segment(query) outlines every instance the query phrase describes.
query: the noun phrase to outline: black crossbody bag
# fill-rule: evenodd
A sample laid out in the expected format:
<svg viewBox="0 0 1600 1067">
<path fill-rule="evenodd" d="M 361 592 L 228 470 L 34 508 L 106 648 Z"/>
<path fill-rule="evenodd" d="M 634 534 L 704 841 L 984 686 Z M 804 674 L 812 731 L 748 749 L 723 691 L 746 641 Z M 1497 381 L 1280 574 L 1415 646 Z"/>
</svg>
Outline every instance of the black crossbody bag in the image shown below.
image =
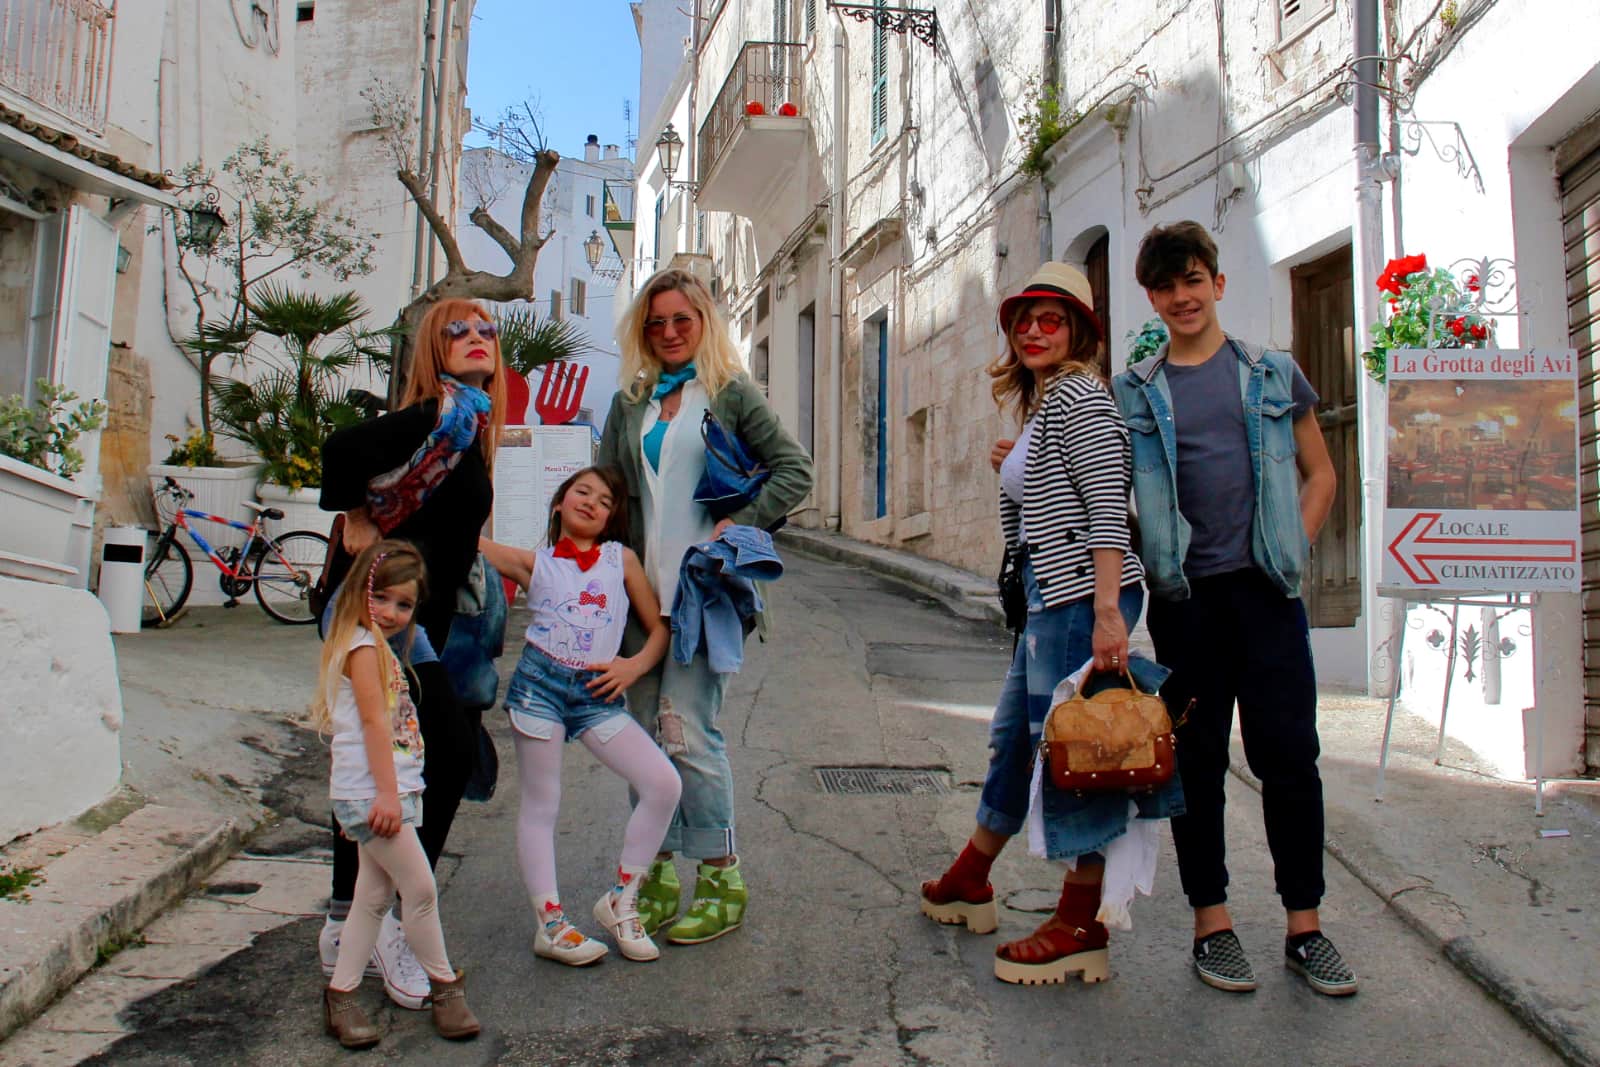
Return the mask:
<svg viewBox="0 0 1600 1067">
<path fill-rule="evenodd" d="M 1025 545 L 1009 546 L 1005 551 L 1000 572 L 997 579 L 998 595 L 1005 619 L 1005 627 L 1019 637 L 1027 623 L 1027 598 L 1023 572 L 1023 565 L 1026 552 Z"/>
</svg>

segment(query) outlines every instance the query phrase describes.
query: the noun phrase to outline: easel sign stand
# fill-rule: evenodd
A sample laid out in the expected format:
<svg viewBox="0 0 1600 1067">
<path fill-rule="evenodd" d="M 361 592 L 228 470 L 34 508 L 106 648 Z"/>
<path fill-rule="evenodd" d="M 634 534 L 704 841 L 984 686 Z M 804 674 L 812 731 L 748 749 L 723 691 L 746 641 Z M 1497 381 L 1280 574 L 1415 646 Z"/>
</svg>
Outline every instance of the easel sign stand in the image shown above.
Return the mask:
<svg viewBox="0 0 1600 1067">
<path fill-rule="evenodd" d="M 1410 609 L 1419 603 L 1449 619 L 1450 631 L 1435 764 L 1442 763 L 1461 607 L 1482 608 L 1503 614 L 1524 609 L 1537 614 L 1541 592 L 1578 592 L 1582 577 L 1582 540 L 1578 498 L 1577 357 L 1573 349 L 1440 348 L 1435 344 L 1448 330 L 1460 337 L 1465 315 L 1485 320 L 1516 314 L 1514 267 L 1508 260 L 1462 260 L 1451 269 L 1466 271 L 1468 294 L 1452 299 L 1441 295 L 1430 300 L 1427 348 L 1390 350 L 1387 369 L 1388 409 L 1382 570 L 1376 593 L 1401 601 L 1396 631 L 1375 650 L 1378 657 L 1392 650 L 1395 675 L 1389 696 L 1374 797 L 1382 801 Z M 1535 815 L 1543 815 L 1545 710 L 1538 689 L 1538 647 L 1534 641 L 1535 694 L 1534 711 Z"/>
</svg>

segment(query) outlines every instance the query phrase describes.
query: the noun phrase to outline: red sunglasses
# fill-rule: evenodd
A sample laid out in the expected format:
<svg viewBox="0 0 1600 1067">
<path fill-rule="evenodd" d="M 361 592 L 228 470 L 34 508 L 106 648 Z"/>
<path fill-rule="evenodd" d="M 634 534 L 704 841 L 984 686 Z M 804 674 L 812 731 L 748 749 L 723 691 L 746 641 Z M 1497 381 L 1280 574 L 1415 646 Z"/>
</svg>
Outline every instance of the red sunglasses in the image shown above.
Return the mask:
<svg viewBox="0 0 1600 1067">
<path fill-rule="evenodd" d="M 1040 332 L 1046 335 L 1055 335 L 1066 322 L 1066 318 L 1058 313 L 1046 312 L 1035 315 L 1026 312 L 1018 315 L 1012 326 L 1012 333 L 1019 335 L 1026 333 L 1031 325 L 1037 323 Z"/>
</svg>

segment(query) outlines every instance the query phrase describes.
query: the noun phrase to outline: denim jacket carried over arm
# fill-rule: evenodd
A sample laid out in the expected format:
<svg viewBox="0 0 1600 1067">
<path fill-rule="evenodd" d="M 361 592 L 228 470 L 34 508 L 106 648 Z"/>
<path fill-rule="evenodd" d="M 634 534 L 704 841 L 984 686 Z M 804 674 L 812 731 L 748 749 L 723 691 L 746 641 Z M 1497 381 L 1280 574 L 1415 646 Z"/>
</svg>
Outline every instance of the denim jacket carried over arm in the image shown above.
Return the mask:
<svg viewBox="0 0 1600 1067">
<path fill-rule="evenodd" d="M 769 533 L 759 528 L 735 525 L 726 529 L 720 538 L 695 544 L 685 555 L 671 612 L 672 655 L 679 664 L 688 664 L 703 647 L 712 671 L 719 674 L 735 673 L 742 667 L 743 643 L 764 606 L 757 583 L 779 579 L 784 569 Z"/>
<path fill-rule="evenodd" d="M 1299 505 L 1300 487 L 1294 436 L 1293 359 L 1289 354 L 1229 339 L 1229 348 L 1237 360 L 1255 494 L 1251 541 L 1252 561 L 1286 597 L 1297 597 L 1310 550 Z M 1168 347 L 1164 344 L 1153 357 L 1122 372 L 1113 381 L 1113 394 L 1130 430 L 1133 455 L 1133 489 L 1139 517 L 1140 552 L 1151 594 L 1168 600 L 1186 599 L 1191 591 L 1183 569 L 1192 529 L 1178 509 L 1176 436 L 1171 394 L 1164 374 Z"/>
</svg>

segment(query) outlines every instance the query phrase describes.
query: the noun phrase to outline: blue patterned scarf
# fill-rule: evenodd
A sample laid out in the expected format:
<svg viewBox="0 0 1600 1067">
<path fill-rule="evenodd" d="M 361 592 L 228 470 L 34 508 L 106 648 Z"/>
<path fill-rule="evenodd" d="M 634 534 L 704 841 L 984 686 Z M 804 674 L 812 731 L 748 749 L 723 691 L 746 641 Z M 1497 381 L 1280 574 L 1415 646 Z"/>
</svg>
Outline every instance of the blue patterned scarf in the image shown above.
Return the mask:
<svg viewBox="0 0 1600 1067">
<path fill-rule="evenodd" d="M 420 509 L 428 498 L 455 468 L 461 457 L 488 425 L 492 403 L 486 391 L 441 374 L 444 393 L 440 399 L 436 424 L 414 454 L 402 465 L 368 482 L 367 506 L 371 519 L 385 535 L 403 523 Z"/>
</svg>

